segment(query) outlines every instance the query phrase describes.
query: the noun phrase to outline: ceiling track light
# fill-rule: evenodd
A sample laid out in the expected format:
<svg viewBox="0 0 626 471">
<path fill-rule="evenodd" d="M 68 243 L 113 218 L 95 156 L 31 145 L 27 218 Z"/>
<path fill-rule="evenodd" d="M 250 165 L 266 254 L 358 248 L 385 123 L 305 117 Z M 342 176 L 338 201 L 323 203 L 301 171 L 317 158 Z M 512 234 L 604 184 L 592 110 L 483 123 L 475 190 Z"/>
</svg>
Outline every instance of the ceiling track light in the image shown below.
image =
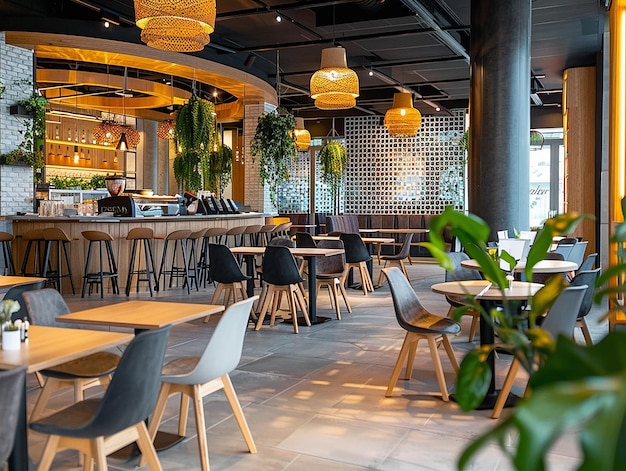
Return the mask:
<svg viewBox="0 0 626 471">
<path fill-rule="evenodd" d="M 282 16 L 277 12 L 276 11 L 275 20 L 276 22 L 280 23 L 282 20 Z"/>
</svg>

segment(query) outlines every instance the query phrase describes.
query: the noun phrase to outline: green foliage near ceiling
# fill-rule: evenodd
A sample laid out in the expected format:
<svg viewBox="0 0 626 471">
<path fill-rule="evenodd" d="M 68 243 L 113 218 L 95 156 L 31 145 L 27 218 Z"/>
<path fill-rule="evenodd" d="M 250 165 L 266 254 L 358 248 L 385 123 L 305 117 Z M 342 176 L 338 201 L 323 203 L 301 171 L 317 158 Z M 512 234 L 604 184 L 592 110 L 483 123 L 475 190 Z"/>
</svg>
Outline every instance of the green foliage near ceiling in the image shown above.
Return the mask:
<svg viewBox="0 0 626 471">
<path fill-rule="evenodd" d="M 205 178 L 204 184 L 206 189 L 221 197 L 224 189 L 230 181 L 232 176 L 232 149 L 228 146 L 222 144 L 217 146 L 217 150 L 211 151 L 207 160 L 207 164 L 203 169 L 203 174 Z"/>
<path fill-rule="evenodd" d="M 181 190 L 195 192 L 201 188 L 202 184 L 201 169 L 208 159 L 215 128 L 215 108 L 212 102 L 202 99 L 193 93 L 188 102 L 176 113 L 175 138 L 175 143 L 178 151 L 174 163 L 174 173 Z"/>
<path fill-rule="evenodd" d="M 293 133 L 295 126 L 295 118 L 290 114 L 280 111 L 273 111 L 259 116 L 256 131 L 251 143 L 251 154 L 253 158 L 259 156 L 259 172 L 262 185 L 268 184 L 271 203 L 276 207 L 278 185 L 289 180 L 291 163 L 297 155 L 297 147 Z"/>
</svg>

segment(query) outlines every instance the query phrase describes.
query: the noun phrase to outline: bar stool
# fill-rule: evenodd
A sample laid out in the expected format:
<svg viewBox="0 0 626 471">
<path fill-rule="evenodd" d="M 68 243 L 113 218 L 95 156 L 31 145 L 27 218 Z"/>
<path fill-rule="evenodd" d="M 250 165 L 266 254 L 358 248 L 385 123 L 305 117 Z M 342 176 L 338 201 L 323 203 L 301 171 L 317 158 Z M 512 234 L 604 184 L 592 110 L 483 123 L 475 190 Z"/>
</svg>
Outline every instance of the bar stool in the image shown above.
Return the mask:
<svg viewBox="0 0 626 471">
<path fill-rule="evenodd" d="M 172 287 L 173 278 L 184 278 L 184 282 L 183 287 L 187 287 L 187 294 L 190 294 L 191 278 L 189 272 L 188 257 L 186 247 L 186 241 L 191 234 L 191 230 L 176 230 L 166 235 L 165 239 L 160 266 L 157 278 L 157 286 L 159 285 L 162 275 L 164 289 L 167 281 L 167 276 L 169 273 L 169 287 Z M 168 269 L 168 248 L 172 240 L 174 242 L 171 260 Z M 179 245 L 183 267 L 176 266 L 177 250 Z"/>
<path fill-rule="evenodd" d="M 136 289 L 139 293 L 139 283 L 143 281 L 148 283 L 149 290 L 151 298 L 153 294 L 152 279 L 154 279 L 154 290 L 158 292 L 158 280 L 156 277 L 156 272 L 152 248 L 152 242 L 154 235 L 152 228 L 133 228 L 128 233 L 126 239 L 132 241 L 131 255 L 126 285 L 126 296 L 129 296 L 132 284 L 133 275 L 137 274 L 137 280 Z M 142 243 L 145 262 L 145 268 L 141 268 L 141 261 L 136 268 L 135 264 L 138 242 Z"/>
<path fill-rule="evenodd" d="M 4 269 L 4 273 L 8 275 L 16 275 L 15 268 L 12 253 L 11 243 L 14 239 L 13 234 L 6 232 L 0 232 L 0 242 L 2 246 L 2 253 Z"/>
<path fill-rule="evenodd" d="M 100 286 L 100 297 L 103 298 L 104 290 L 104 278 L 110 279 L 113 294 L 119 294 L 118 277 L 118 270 L 113 251 L 112 245 L 113 237 L 108 233 L 101 231 L 89 230 L 81 233 L 84 238 L 89 241 L 82 286 L 81 298 L 84 298 L 87 287 L 89 284 L 89 294 L 90 296 L 94 285 Z M 98 270 L 94 272 L 89 272 L 92 254 L 92 247 L 96 242 L 98 245 Z M 103 243 L 109 270 L 104 271 L 103 252 Z"/>
<path fill-rule="evenodd" d="M 75 294 L 69 257 L 67 249 L 68 245 L 72 240 L 62 229 L 54 227 L 43 229 L 42 234 L 46 244 L 42 275 L 43 278 L 47 278 L 60 293 L 62 293 L 62 278 L 69 278 L 72 294 Z M 51 249 L 53 244 L 56 244 L 56 270 L 53 265 L 53 261 L 50 257 Z M 63 273 L 62 264 L 64 257 L 67 270 L 65 274 Z"/>
<path fill-rule="evenodd" d="M 189 252 L 188 263 L 190 273 L 189 278 L 195 282 L 197 292 L 199 289 L 198 278 L 199 280 L 199 271 L 198 248 L 198 240 L 203 240 L 204 235 L 207 229 L 200 229 L 200 230 L 191 232 L 191 233 L 187 240 L 190 248 Z"/>
<path fill-rule="evenodd" d="M 243 235 L 245 230 L 247 226 L 237 226 L 230 229 L 226 232 L 226 242 L 225 240 L 226 245 L 233 247 L 237 247 L 243 245 Z M 232 244 L 229 244 L 229 237 L 232 237 Z"/>
<path fill-rule="evenodd" d="M 258 242 L 259 246 L 267 246 L 271 237 L 270 235 L 275 228 L 276 228 L 276 224 L 264 224 L 259 231 L 259 235 Z"/>
<path fill-rule="evenodd" d="M 250 225 L 246 226 L 242 236 L 242 245 L 245 245 L 246 239 L 246 235 L 247 237 L 249 246 L 258 246 L 259 232 L 263 226 L 261 225 Z"/>
<path fill-rule="evenodd" d="M 203 287 L 206 287 L 207 283 L 212 281 L 210 277 L 209 268 L 210 263 L 209 254 L 209 244 L 213 243 L 218 244 L 222 244 L 222 237 L 227 233 L 228 229 L 224 227 L 214 227 L 206 229 L 203 237 L 201 250 L 198 265 L 200 280 L 203 283 Z"/>
<path fill-rule="evenodd" d="M 33 276 L 40 277 L 43 271 L 42 262 L 43 264 L 43 254 L 45 250 L 45 241 L 43 235 L 43 229 L 34 229 L 26 232 L 23 236 L 23 240 L 27 242 L 24 256 L 22 261 L 21 270 L 22 276 Z M 31 260 L 31 252 L 32 254 L 32 271 L 28 271 Z"/>
</svg>

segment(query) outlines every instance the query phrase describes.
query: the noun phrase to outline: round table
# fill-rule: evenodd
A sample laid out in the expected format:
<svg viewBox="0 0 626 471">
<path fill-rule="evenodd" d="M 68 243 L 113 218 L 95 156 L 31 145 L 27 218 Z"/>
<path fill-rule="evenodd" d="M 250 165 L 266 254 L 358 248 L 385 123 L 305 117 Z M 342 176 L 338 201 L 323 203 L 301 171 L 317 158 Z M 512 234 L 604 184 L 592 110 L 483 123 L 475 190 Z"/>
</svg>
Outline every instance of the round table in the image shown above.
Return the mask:
<svg viewBox="0 0 626 471">
<path fill-rule="evenodd" d="M 474 296 L 488 312 L 497 302 L 505 300 L 526 300 L 538 292 L 543 286 L 543 284 L 519 281 L 513 281 L 511 288 L 502 290 L 494 286 L 487 280 L 464 280 L 439 283 L 430 286 L 433 292 L 445 295 L 458 296 Z M 495 387 L 495 356 L 493 350 L 488 356 L 487 361 L 492 371 L 491 382 L 486 396 L 483 402 L 479 405 L 478 409 L 493 409 L 499 392 Z M 480 317 L 480 345 L 492 345 L 495 339 L 494 332 L 490 324 Z M 513 403 L 507 402 L 506 407 Z"/>
<path fill-rule="evenodd" d="M 541 260 L 533 268 L 533 273 L 540 273 L 544 274 L 553 273 L 566 273 L 576 271 L 579 265 L 574 262 L 559 260 Z M 464 268 L 480 270 L 481 268 L 477 260 L 473 259 L 461 261 L 461 264 Z M 526 261 L 519 261 L 514 269 L 514 272 L 523 272 L 526 267 Z"/>
</svg>

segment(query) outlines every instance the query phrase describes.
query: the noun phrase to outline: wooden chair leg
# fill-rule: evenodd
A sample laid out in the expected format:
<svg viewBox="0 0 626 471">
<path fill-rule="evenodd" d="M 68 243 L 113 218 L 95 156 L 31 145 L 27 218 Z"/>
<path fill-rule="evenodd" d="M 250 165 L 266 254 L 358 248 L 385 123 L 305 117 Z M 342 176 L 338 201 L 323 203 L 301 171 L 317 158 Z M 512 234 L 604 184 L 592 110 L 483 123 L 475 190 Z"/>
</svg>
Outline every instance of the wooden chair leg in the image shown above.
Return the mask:
<svg viewBox="0 0 626 471">
<path fill-rule="evenodd" d="M 201 471 L 209 471 L 209 459 L 205 420 L 204 413 L 204 408 L 202 398 L 200 391 L 200 385 L 194 385 L 193 388 L 194 391 L 193 396 L 193 400 L 195 417 L 200 459 L 201 467 Z"/>
<path fill-rule="evenodd" d="M 162 471 L 162 467 L 159 460 L 151 438 L 144 422 L 140 422 L 135 425 L 136 432 L 138 436 L 137 440 L 137 444 L 142 456 L 148 464 L 151 471 Z M 98 471 L 100 471 L 101 467 L 98 467 Z M 106 456 L 105 461 L 106 463 Z"/>
<path fill-rule="evenodd" d="M 294 334 L 298 334 L 299 333 L 297 316 L 295 298 L 294 292 L 295 291 L 289 290 L 287 294 L 288 297 L 289 309 L 292 316 L 292 320 L 293 324 Z"/>
<path fill-rule="evenodd" d="M 266 284 L 267 288 L 263 303 L 260 308 L 258 319 L 257 323 L 254 330 L 260 330 L 267 312 L 270 307 L 274 293 L 274 287 Z"/>
<path fill-rule="evenodd" d="M 448 337 L 446 334 L 442 335 L 442 342 L 451 363 L 456 373 L 457 371 L 458 374 L 459 369 L 459 365 Z"/>
<path fill-rule="evenodd" d="M 391 397 L 395 386 L 399 377 L 404 361 L 407 356 L 411 343 L 414 341 L 412 332 L 407 332 L 400 351 L 395 365 L 394 366 L 388 385 L 385 395 L 387 397 Z"/>
<path fill-rule="evenodd" d="M 337 320 L 341 320 L 341 317 L 339 305 L 339 300 L 337 288 L 336 280 L 333 279 L 328 285 L 329 293 L 334 302 Z"/>
<path fill-rule="evenodd" d="M 408 381 L 411 379 L 417 347 L 420 341 L 423 337 L 419 335 L 415 334 L 413 336 L 413 340 L 408 350 L 405 372 L 404 380 Z"/>
<path fill-rule="evenodd" d="M 61 437 L 57 435 L 50 435 L 48 438 L 45 446 L 37 469 L 43 471 L 48 471 L 50 468 L 57 451 L 59 442 Z"/>
<path fill-rule="evenodd" d="M 311 324 L 310 319 L 308 315 L 308 306 L 304 297 L 299 289 L 295 289 L 295 295 L 296 299 L 300 306 L 300 309 L 302 313 L 305 320 L 305 322 L 310 328 Z"/>
<path fill-rule="evenodd" d="M 346 293 L 344 284 L 342 280 L 340 279 L 338 284 L 347 309 L 349 313 L 353 313 Z"/>
<path fill-rule="evenodd" d="M 221 377 L 225 395 L 230 405 L 243 437 L 250 452 L 253 454 L 257 453 L 257 449 L 239 401 L 228 374 Z"/>
<path fill-rule="evenodd" d="M 478 325 L 479 315 L 473 315 L 472 318 L 468 339 L 469 342 L 472 342 L 474 340 Z"/>
<path fill-rule="evenodd" d="M 495 419 L 499 418 L 504 407 L 510 392 L 520 365 L 519 361 L 514 358 L 512 362 L 502 387 L 500 392 L 497 398 L 491 417 Z"/>
<path fill-rule="evenodd" d="M 449 402 L 449 395 L 441 362 L 437 348 L 437 340 L 434 335 L 428 335 L 427 338 L 429 345 L 431 356 L 435 372 L 440 389 L 442 394 L 442 398 L 444 402 Z"/>
<path fill-rule="evenodd" d="M 582 333 L 586 343 L 589 346 L 593 345 L 593 341 L 590 330 L 587 323 L 586 318 L 583 317 L 577 321 L 577 325 L 581 328 Z"/>
</svg>

